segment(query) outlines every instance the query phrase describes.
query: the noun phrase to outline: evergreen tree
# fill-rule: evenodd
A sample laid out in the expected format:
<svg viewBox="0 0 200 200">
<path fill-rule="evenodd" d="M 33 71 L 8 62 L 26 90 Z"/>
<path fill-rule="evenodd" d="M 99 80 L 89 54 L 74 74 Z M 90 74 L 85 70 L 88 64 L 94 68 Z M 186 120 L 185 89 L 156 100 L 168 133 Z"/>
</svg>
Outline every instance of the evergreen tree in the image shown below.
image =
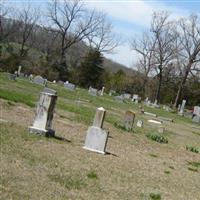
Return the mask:
<svg viewBox="0 0 200 200">
<path fill-rule="evenodd" d="M 88 87 L 91 86 L 97 88 L 101 87 L 102 85 L 102 74 L 104 73 L 104 69 L 102 67 L 103 62 L 103 58 L 101 54 L 98 50 L 91 49 L 88 53 L 84 59 L 81 63 L 79 74 L 80 79 L 79 77 L 80 83 L 79 81 L 80 86 L 84 87 Z"/>
</svg>

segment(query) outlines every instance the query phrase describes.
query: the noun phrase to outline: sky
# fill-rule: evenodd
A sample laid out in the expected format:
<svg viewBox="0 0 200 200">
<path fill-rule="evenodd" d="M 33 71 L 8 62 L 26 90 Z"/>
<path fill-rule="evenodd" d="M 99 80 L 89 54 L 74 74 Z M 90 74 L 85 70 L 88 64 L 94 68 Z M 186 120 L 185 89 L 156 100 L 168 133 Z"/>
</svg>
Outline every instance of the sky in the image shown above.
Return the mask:
<svg viewBox="0 0 200 200">
<path fill-rule="evenodd" d="M 152 1 L 148 0 L 84 0 L 86 5 L 87 6 L 92 9 L 94 8 L 101 11 L 106 12 L 108 19 L 112 24 L 114 33 L 118 34 L 123 39 L 121 45 L 116 48 L 112 54 L 104 54 L 104 56 L 111 59 L 116 62 L 123 64 L 128 67 L 134 67 L 134 64 L 138 61 L 138 56 L 135 52 L 131 50 L 130 45 L 130 39 L 140 37 L 143 31 L 148 31 L 150 24 L 151 16 L 154 11 L 167 11 L 171 14 L 171 18 L 178 19 L 182 17 L 186 17 L 193 13 L 197 13 L 200 14 L 200 0 L 156 0 Z M 39 5 L 43 6 L 48 0 L 28 0 L 34 7 Z M 7 3 L 14 3 L 20 6 L 24 4 L 22 3 L 27 1 L 25 0 L 6 0 Z"/>
</svg>

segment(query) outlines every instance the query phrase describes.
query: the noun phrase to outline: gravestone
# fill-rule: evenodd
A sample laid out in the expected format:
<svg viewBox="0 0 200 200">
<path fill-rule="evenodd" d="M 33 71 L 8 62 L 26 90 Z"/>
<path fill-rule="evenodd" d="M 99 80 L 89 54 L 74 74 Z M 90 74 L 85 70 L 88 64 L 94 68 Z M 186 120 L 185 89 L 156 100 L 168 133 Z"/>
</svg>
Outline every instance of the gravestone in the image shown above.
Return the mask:
<svg viewBox="0 0 200 200">
<path fill-rule="evenodd" d="M 141 99 L 142 98 L 138 96 L 140 95 L 134 94 L 132 98 L 132 101 L 136 103 L 138 103 Z"/>
<path fill-rule="evenodd" d="M 109 133 L 102 129 L 105 116 L 105 114 L 106 112 L 104 108 L 100 107 L 101 108 L 97 108 L 94 119 L 93 124 L 93 125 L 88 128 L 86 137 L 85 141 L 85 145 L 83 148 L 87 150 L 93 151 L 99 153 L 105 154 L 106 152 L 106 147 Z"/>
<path fill-rule="evenodd" d="M 127 93 L 126 93 L 124 94 L 123 95 L 124 99 L 130 99 L 131 98 L 131 94 Z"/>
<path fill-rule="evenodd" d="M 126 130 L 131 131 L 133 128 L 134 121 L 135 117 L 135 113 L 130 111 L 126 111 L 124 118 L 124 126 Z"/>
<path fill-rule="evenodd" d="M 200 106 L 195 106 L 194 109 L 193 114 L 192 121 L 196 123 L 200 123 Z"/>
<path fill-rule="evenodd" d="M 184 110 L 186 102 L 186 100 L 183 100 L 181 105 L 180 110 L 178 114 L 182 116 L 184 115 Z"/>
<path fill-rule="evenodd" d="M 18 67 L 17 75 L 20 76 L 22 66 L 21 65 L 19 66 Z"/>
<path fill-rule="evenodd" d="M 45 81 L 46 83 L 45 79 L 44 79 L 40 76 L 36 76 L 33 78 L 33 82 L 37 84 L 45 85 Z"/>
<path fill-rule="evenodd" d="M 32 81 L 33 81 L 33 75 L 31 73 L 29 76 L 29 80 Z"/>
<path fill-rule="evenodd" d="M 158 129 L 158 133 L 162 133 L 161 134 L 165 132 L 165 127 L 161 126 L 159 126 Z"/>
<path fill-rule="evenodd" d="M 44 93 L 50 93 L 48 94 L 56 95 L 57 93 L 55 90 L 45 87 L 43 90 Z"/>
<path fill-rule="evenodd" d="M 102 87 L 100 94 L 102 97 L 104 94 L 105 87 Z"/>
<path fill-rule="evenodd" d="M 93 88 L 90 86 L 88 91 L 90 95 L 95 96 L 97 96 L 98 90 L 94 88 Z"/>
<path fill-rule="evenodd" d="M 65 82 L 64 85 L 65 88 L 69 90 L 74 91 L 76 87 L 74 84 L 67 82 Z"/>
<path fill-rule="evenodd" d="M 10 74 L 9 79 L 10 80 L 16 81 L 17 75 L 15 74 Z"/>
<path fill-rule="evenodd" d="M 138 120 L 136 125 L 138 125 L 136 126 L 142 128 L 143 126 L 143 121 L 142 120 Z"/>
<path fill-rule="evenodd" d="M 117 92 L 113 90 L 110 90 L 109 92 L 109 96 L 111 96 Z"/>
<path fill-rule="evenodd" d="M 39 101 L 37 106 L 35 119 L 33 124 L 34 125 L 29 127 L 29 132 L 31 133 L 35 133 L 47 136 L 54 136 L 55 132 L 56 131 L 52 130 L 52 123 L 54 110 L 56 103 L 57 97 L 56 92 L 51 89 L 46 88 L 45 91 L 46 92 L 41 92 L 40 95 Z"/>
<path fill-rule="evenodd" d="M 120 96 L 115 96 L 114 99 L 119 102 L 124 102 L 124 98 L 121 94 Z"/>
</svg>

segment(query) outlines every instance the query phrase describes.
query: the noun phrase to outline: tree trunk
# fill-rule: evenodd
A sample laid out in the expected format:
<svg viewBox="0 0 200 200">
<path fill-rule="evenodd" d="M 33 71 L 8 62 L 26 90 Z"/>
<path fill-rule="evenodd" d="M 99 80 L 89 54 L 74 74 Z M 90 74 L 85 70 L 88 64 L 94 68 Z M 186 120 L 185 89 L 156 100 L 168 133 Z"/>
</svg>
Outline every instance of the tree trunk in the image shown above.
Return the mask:
<svg viewBox="0 0 200 200">
<path fill-rule="evenodd" d="M 159 103 L 160 99 L 160 94 L 162 82 L 162 77 L 163 79 L 162 75 L 162 71 L 160 71 L 159 77 L 159 81 L 156 94 L 155 101 L 156 99 Z"/>
<path fill-rule="evenodd" d="M 173 106 L 175 107 L 173 108 L 177 107 L 179 101 L 182 91 L 183 88 L 187 79 L 190 69 L 192 65 L 192 62 L 189 62 L 186 68 L 186 70 L 184 76 L 183 76 L 181 81 L 179 87 L 176 97 L 175 101 Z"/>
</svg>

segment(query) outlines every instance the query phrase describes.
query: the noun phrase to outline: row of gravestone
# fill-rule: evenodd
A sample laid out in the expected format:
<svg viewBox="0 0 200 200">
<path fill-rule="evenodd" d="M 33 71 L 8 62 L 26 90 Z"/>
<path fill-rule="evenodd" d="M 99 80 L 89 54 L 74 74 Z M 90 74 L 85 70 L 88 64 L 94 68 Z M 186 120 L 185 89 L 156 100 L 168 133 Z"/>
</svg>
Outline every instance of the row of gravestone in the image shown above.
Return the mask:
<svg viewBox="0 0 200 200">
<path fill-rule="evenodd" d="M 37 105 L 36 114 L 34 121 L 32 126 L 29 127 L 29 132 L 31 133 L 35 133 L 47 136 L 55 136 L 55 132 L 52 128 L 52 123 L 54 111 L 57 99 L 57 93 L 55 90 L 48 88 L 45 87 L 43 91 L 40 94 L 39 100 Z M 106 110 L 102 107 L 98 108 L 97 108 L 93 122 L 93 125 L 88 128 L 84 147 L 85 149 L 104 154 L 106 153 L 106 147 L 108 139 L 108 131 L 104 130 L 103 127 L 103 123 L 105 118 Z M 124 126 L 126 130 L 132 130 L 135 117 L 135 113 L 131 112 L 132 111 L 127 111 L 125 114 L 124 122 Z M 143 123 L 142 121 L 138 121 L 136 126 L 142 127 Z"/>
</svg>

